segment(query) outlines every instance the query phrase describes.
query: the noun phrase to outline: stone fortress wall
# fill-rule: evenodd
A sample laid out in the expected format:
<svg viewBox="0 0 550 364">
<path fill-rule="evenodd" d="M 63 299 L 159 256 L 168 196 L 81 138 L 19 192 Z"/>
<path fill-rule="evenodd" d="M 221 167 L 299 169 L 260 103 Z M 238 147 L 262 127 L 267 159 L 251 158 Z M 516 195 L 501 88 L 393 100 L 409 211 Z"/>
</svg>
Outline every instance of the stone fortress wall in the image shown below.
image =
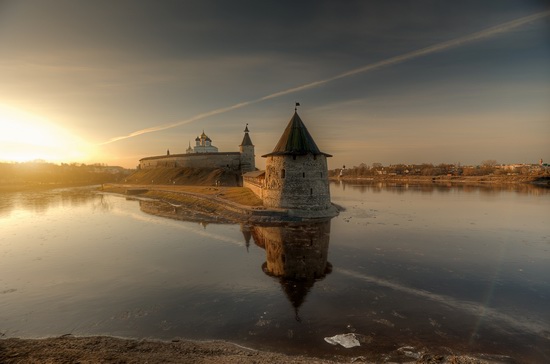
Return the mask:
<svg viewBox="0 0 550 364">
<path fill-rule="evenodd" d="M 223 168 L 235 171 L 239 171 L 241 168 L 241 152 L 222 152 L 220 153 L 202 153 L 180 154 L 157 156 L 144 158 L 140 160 L 140 169 L 150 169 L 163 167 L 172 168 L 180 167 L 214 169 Z"/>
<path fill-rule="evenodd" d="M 187 167 L 191 168 L 214 169 L 220 168 L 235 171 L 242 175 L 243 186 L 249 188 L 263 201 L 263 205 L 268 208 L 285 209 L 296 216 L 302 215 L 312 218 L 323 218 L 335 216 L 339 213 L 331 203 L 328 176 L 327 159 L 330 155 L 320 151 L 295 109 L 294 114 L 272 152 L 261 157 L 267 158 L 265 171 L 256 171 L 255 164 L 254 146 L 249 136 L 248 123 L 244 131 L 244 136 L 238 152 L 210 152 L 218 149 L 211 144 L 211 140 L 204 132 L 195 139 L 197 145 L 192 149 L 190 144 L 186 154 L 166 155 L 161 156 L 147 157 L 140 160 L 140 169 Z"/>
<path fill-rule="evenodd" d="M 264 180 L 265 172 L 261 171 L 260 173 L 247 173 L 243 175 L 243 187 L 248 188 L 262 200 L 264 199 Z M 261 176 L 256 176 L 259 174 Z"/>
</svg>

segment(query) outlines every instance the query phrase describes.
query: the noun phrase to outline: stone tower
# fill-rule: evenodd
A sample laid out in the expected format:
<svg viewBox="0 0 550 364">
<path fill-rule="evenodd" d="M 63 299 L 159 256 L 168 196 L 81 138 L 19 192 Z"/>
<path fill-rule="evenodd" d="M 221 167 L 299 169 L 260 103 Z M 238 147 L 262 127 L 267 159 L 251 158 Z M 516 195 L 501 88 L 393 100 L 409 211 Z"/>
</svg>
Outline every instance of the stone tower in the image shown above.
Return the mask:
<svg viewBox="0 0 550 364">
<path fill-rule="evenodd" d="M 244 136 L 241 144 L 239 148 L 241 155 L 241 173 L 251 172 L 256 170 L 255 165 L 255 161 L 254 146 L 250 138 L 249 133 L 248 124 L 247 124 L 244 131 L 245 135 Z"/>
<path fill-rule="evenodd" d="M 327 162 L 326 158 L 332 156 L 320 151 L 298 114 L 295 112 L 279 141 L 272 152 L 261 157 L 267 158 L 263 199 L 265 207 L 271 207 L 304 210 L 327 210 L 332 209 L 329 187 Z"/>
</svg>

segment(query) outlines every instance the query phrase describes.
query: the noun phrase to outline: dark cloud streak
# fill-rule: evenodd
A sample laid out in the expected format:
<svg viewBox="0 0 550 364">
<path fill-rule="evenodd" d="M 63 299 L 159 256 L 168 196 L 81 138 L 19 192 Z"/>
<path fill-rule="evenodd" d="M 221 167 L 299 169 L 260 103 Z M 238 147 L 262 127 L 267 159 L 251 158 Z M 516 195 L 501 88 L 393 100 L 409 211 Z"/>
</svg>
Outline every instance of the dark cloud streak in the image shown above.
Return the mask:
<svg viewBox="0 0 550 364">
<path fill-rule="evenodd" d="M 418 6 L 416 1 L 348 1 L 344 2 L 326 1 L 260 1 L 165 1 L 161 2 L 135 1 L 106 1 L 78 2 L 67 0 L 24 2 L 12 7 L 11 16 L 18 24 L 18 32 L 12 45 L 24 48 L 29 46 L 51 50 L 84 47 L 121 49 L 144 57 L 155 56 L 182 58 L 207 57 L 223 54 L 248 54 L 283 53 L 289 57 L 312 58 L 316 57 L 343 58 L 386 57 L 397 50 L 402 51 L 404 44 L 413 49 L 473 31 L 488 25 L 503 22 L 517 17 L 517 13 L 506 17 L 506 13 L 488 17 L 492 5 L 512 2 L 503 0 L 476 3 L 475 8 L 484 14 L 484 18 L 466 15 L 464 2 L 428 2 L 426 6 Z M 521 9 L 526 16 L 528 9 L 539 12 L 541 7 L 533 6 Z"/>
</svg>

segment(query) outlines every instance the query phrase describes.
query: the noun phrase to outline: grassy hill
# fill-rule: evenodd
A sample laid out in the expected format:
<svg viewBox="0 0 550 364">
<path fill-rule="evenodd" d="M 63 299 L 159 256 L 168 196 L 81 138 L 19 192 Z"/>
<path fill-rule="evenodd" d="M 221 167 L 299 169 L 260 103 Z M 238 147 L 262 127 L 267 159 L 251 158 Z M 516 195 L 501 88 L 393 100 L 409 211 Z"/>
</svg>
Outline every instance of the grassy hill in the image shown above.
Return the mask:
<svg viewBox="0 0 550 364">
<path fill-rule="evenodd" d="M 139 184 L 143 185 L 152 184 L 206 186 L 214 186 L 218 180 L 221 186 L 239 186 L 241 183 L 241 176 L 236 172 L 223 169 L 212 169 L 186 168 L 181 167 L 179 168 L 166 168 L 144 169 L 139 170 L 125 178 L 125 183 Z"/>
</svg>

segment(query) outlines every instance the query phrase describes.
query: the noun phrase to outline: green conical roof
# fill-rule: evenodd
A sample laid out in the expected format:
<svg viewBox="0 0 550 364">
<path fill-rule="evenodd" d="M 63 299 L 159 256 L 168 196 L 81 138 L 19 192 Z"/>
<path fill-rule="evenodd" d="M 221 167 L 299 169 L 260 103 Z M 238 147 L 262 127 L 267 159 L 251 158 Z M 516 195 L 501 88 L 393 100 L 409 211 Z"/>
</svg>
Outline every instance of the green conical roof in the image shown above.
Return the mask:
<svg viewBox="0 0 550 364">
<path fill-rule="evenodd" d="M 304 155 L 310 153 L 314 155 L 324 155 L 328 157 L 332 157 L 329 154 L 321 152 L 296 111 L 293 116 L 282 135 L 279 141 L 272 152 L 261 157 L 285 155 Z"/>
</svg>

